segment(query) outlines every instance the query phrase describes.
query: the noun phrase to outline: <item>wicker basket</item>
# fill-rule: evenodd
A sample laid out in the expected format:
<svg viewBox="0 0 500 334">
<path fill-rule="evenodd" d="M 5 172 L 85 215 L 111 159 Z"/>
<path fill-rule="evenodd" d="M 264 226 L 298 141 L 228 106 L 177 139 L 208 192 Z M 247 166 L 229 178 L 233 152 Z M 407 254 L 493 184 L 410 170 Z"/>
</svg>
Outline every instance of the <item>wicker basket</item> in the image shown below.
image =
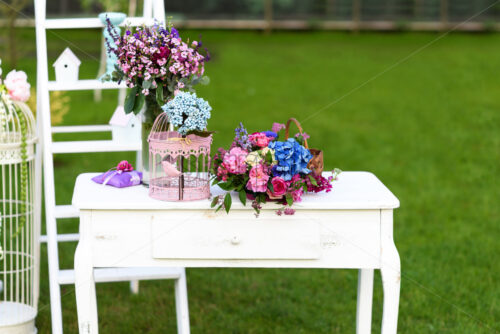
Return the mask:
<svg viewBox="0 0 500 334">
<path fill-rule="evenodd" d="M 323 151 L 321 150 L 309 148 L 308 144 L 307 139 L 304 139 L 304 144 L 305 148 L 309 150 L 313 156 L 307 166 L 313 173 L 317 175 L 321 175 L 324 167 L 323 156 Z M 299 122 L 295 118 L 291 118 L 286 122 L 285 135 L 285 140 L 289 139 L 289 133 L 290 125 L 293 121 L 297 127 L 300 133 L 303 134 L 303 130 Z"/>
</svg>

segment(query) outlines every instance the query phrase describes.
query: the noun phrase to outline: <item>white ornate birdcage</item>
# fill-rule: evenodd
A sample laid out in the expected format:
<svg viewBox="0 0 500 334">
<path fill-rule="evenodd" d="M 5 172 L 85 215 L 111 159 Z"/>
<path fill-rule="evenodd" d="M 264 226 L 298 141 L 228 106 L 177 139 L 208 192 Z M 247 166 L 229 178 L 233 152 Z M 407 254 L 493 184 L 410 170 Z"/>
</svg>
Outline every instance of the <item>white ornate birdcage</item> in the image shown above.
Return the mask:
<svg viewBox="0 0 500 334">
<path fill-rule="evenodd" d="M 212 135 L 205 137 L 192 134 L 183 137 L 176 131 L 169 131 L 169 121 L 166 113 L 162 113 L 156 119 L 148 138 L 149 144 L 149 166 L 150 172 L 149 195 L 154 198 L 167 201 L 185 201 L 206 199 L 210 197 L 210 177 L 209 173 L 210 167 L 210 148 L 212 141 Z"/>
<path fill-rule="evenodd" d="M 35 153 L 36 131 L 34 117 L 27 105 L 19 102 L 13 102 L 7 98 L 2 98 L 0 92 L 0 217 L 1 221 L 0 232 L 0 334 L 36 333 L 35 322 L 37 310 L 39 271 L 39 248 L 38 244 L 39 222 L 35 214 L 34 187 Z"/>
</svg>

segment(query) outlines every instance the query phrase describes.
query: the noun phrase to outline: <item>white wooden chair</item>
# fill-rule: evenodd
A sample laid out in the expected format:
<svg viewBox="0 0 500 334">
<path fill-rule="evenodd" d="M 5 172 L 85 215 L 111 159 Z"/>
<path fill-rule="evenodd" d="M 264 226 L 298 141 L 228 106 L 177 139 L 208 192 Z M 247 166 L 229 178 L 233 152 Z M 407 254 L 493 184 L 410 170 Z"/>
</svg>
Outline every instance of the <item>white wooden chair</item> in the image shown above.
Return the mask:
<svg viewBox="0 0 500 334">
<path fill-rule="evenodd" d="M 74 242 L 79 240 L 79 234 L 57 234 L 57 219 L 78 217 L 78 211 L 70 205 L 56 205 L 55 198 L 55 184 L 53 154 L 104 152 L 136 151 L 140 157 L 141 143 L 122 143 L 111 140 L 53 142 L 52 133 L 102 132 L 111 130 L 109 125 L 63 126 L 55 127 L 51 126 L 50 100 L 49 91 L 109 89 L 118 89 L 126 87 L 113 82 L 103 83 L 98 80 L 80 80 L 73 82 L 65 82 L 49 81 L 48 71 L 47 46 L 46 34 L 48 29 L 68 29 L 103 28 L 101 21 L 97 18 L 46 19 L 46 0 L 35 0 L 37 56 L 37 116 L 38 128 L 42 130 L 43 165 L 46 223 L 47 236 L 42 236 L 41 240 L 47 242 L 51 312 L 52 320 L 52 333 L 58 334 L 63 333 L 60 286 L 66 284 L 75 284 L 74 269 L 64 270 L 59 268 L 58 247 L 58 242 Z M 178 333 L 189 333 L 189 323 L 181 320 L 187 318 L 187 297 L 185 268 L 101 268 L 94 271 L 95 282 L 131 281 L 131 288 L 134 293 L 138 291 L 138 280 L 163 279 L 176 279 L 175 289 Z M 133 17 L 126 19 L 133 27 L 154 21 L 165 22 L 165 13 L 163 0 L 144 0 L 143 17 Z"/>
</svg>

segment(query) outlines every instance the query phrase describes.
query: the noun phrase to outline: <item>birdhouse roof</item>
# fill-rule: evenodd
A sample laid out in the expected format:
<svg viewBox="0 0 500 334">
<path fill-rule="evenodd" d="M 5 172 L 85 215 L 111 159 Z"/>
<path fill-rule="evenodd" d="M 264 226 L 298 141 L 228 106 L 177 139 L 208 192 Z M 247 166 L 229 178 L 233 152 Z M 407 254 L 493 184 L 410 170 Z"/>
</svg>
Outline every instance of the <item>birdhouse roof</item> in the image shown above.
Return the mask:
<svg viewBox="0 0 500 334">
<path fill-rule="evenodd" d="M 73 63 L 77 66 L 78 66 L 82 63 L 81 62 L 71 50 L 67 47 L 60 55 L 54 63 L 53 66 L 55 67 L 59 62 L 64 61 L 69 61 Z"/>
<path fill-rule="evenodd" d="M 109 122 L 110 125 L 122 126 L 123 127 L 127 126 L 134 116 L 133 113 L 126 114 L 124 110 L 123 106 L 118 106 L 115 110 L 115 111 L 112 117 Z"/>
</svg>

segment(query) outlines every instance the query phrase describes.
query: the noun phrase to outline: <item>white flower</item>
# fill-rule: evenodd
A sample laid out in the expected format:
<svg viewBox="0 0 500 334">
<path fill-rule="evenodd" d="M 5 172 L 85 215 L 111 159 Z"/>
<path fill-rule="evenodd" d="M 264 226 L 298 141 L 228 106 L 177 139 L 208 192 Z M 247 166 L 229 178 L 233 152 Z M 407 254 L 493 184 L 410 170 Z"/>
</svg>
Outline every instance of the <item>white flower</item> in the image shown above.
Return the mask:
<svg viewBox="0 0 500 334">
<path fill-rule="evenodd" d="M 250 152 L 247 156 L 245 162 L 252 167 L 253 167 L 259 164 L 263 160 L 258 151 L 252 151 L 254 152 Z"/>
</svg>

